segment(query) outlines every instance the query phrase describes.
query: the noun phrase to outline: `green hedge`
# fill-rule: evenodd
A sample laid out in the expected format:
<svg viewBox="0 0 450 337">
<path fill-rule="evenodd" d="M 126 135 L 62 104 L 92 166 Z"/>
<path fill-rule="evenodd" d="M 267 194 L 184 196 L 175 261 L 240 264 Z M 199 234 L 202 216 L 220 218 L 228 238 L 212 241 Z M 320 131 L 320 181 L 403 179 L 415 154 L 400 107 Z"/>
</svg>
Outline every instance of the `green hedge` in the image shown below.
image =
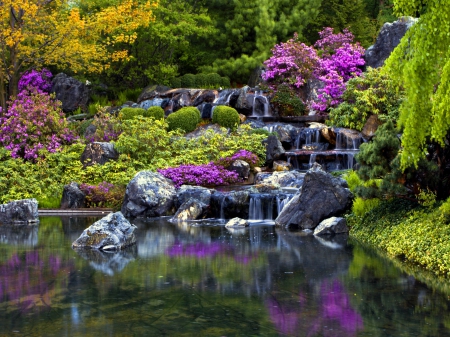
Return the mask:
<svg viewBox="0 0 450 337">
<path fill-rule="evenodd" d="M 185 107 L 169 115 L 166 120 L 168 124 L 168 130 L 170 131 L 180 129 L 185 132 L 190 132 L 196 129 L 197 124 L 201 121 L 201 117 L 200 113 L 198 109 L 194 107 Z"/>
<path fill-rule="evenodd" d="M 118 117 L 122 120 L 128 120 L 133 118 L 137 116 L 144 116 L 144 115 L 146 112 L 146 110 L 142 108 L 138 108 L 126 107 L 120 110 Z"/>
<path fill-rule="evenodd" d="M 223 127 L 228 128 L 232 130 L 236 130 L 240 123 L 240 118 L 238 112 L 233 108 L 226 106 L 216 106 L 214 109 L 213 113 L 212 122 L 218 124 Z"/>
<path fill-rule="evenodd" d="M 153 107 L 149 107 L 144 113 L 143 116 L 146 117 L 151 117 L 159 120 L 164 118 L 165 116 L 164 111 L 161 107 L 157 106 L 151 106 Z"/>
</svg>

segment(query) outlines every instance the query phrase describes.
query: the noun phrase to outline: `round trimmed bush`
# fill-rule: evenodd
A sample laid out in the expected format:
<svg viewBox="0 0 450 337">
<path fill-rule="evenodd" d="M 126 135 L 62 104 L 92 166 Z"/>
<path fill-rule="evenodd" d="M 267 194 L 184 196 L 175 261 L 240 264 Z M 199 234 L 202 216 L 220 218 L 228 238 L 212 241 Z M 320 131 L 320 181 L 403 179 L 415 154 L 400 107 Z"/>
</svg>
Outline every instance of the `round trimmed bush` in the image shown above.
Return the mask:
<svg viewBox="0 0 450 337">
<path fill-rule="evenodd" d="M 182 84 L 181 78 L 174 78 L 170 80 L 171 84 L 171 87 L 174 88 L 181 88 Z"/>
<path fill-rule="evenodd" d="M 181 86 L 184 88 L 195 88 L 196 84 L 196 79 L 195 75 L 191 74 L 186 74 L 181 77 Z"/>
<path fill-rule="evenodd" d="M 144 116 L 144 115 L 146 112 L 146 110 L 142 108 L 137 108 L 125 107 L 120 110 L 118 117 L 122 120 L 128 120 L 133 118 L 137 116 Z"/>
<path fill-rule="evenodd" d="M 179 110 L 169 115 L 166 120 L 168 124 L 168 129 L 169 131 L 173 130 L 180 129 L 187 133 L 195 130 L 197 125 L 201 120 L 200 112 L 197 108 L 193 107 L 184 107 Z"/>
<path fill-rule="evenodd" d="M 226 106 L 216 106 L 213 112 L 212 121 L 214 123 L 216 123 L 223 127 L 228 128 L 235 131 L 240 123 L 240 118 L 238 112 L 233 108 Z"/>
<path fill-rule="evenodd" d="M 151 117 L 158 120 L 163 119 L 165 115 L 164 113 L 164 109 L 159 106 L 151 106 L 144 112 L 143 116 L 148 118 Z"/>
</svg>

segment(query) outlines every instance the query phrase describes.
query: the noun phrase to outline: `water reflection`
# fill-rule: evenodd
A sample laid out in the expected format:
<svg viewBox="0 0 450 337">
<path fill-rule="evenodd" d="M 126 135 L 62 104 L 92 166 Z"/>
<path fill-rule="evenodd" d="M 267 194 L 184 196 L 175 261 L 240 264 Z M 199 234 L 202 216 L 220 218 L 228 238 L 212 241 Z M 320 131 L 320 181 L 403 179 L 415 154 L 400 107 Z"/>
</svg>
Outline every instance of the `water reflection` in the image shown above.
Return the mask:
<svg viewBox="0 0 450 337">
<path fill-rule="evenodd" d="M 57 218 L 42 218 L 36 242 L 31 246 L 13 241 L 0 243 L 0 335 L 8 335 L 15 331 L 33 336 L 88 335 L 105 334 L 109 335 L 190 336 L 196 335 L 211 336 L 392 336 L 404 335 L 425 336 L 443 336 L 449 333 L 449 302 L 446 295 L 432 290 L 379 257 L 357 245 L 348 245 L 346 236 L 317 239 L 304 233 L 276 229 L 271 225 L 258 224 L 237 232 L 231 232 L 218 223 L 191 223 L 171 224 L 163 219 L 145 222 L 135 220 L 137 245 L 123 251 L 112 253 L 88 250 L 71 250 L 72 240 L 97 219 Z"/>
</svg>

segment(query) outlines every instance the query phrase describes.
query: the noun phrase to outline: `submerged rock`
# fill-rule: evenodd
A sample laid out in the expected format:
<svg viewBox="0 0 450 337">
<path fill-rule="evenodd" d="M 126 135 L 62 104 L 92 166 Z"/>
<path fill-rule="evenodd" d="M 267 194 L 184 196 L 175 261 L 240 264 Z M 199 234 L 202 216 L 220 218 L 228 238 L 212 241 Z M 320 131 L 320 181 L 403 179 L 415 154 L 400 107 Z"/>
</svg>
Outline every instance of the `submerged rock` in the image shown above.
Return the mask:
<svg viewBox="0 0 450 337">
<path fill-rule="evenodd" d="M 117 212 L 110 214 L 96 222 L 86 229 L 83 232 L 78 239 L 73 242 L 72 248 L 81 248 L 105 250 L 119 250 L 134 244 L 136 243 L 136 239 L 134 233 L 136 226 L 132 225 L 123 215 L 121 212 Z"/>
<path fill-rule="evenodd" d="M 331 235 L 343 233 L 348 233 L 349 231 L 346 219 L 341 217 L 332 217 L 322 221 L 315 229 L 314 231 L 314 235 Z"/>
<path fill-rule="evenodd" d="M 0 224 L 21 223 L 39 222 L 38 209 L 38 203 L 36 199 L 32 198 L 33 199 L 25 199 L 12 201 L 8 203 L 4 204 L 0 204 Z"/>
<path fill-rule="evenodd" d="M 124 201 L 121 210 L 125 217 L 156 217 L 166 215 L 173 214 L 173 208 L 176 191 L 173 182 L 162 175 L 160 173 L 148 171 L 142 171 L 137 173 L 127 186 Z"/>
<path fill-rule="evenodd" d="M 352 195 L 345 180 L 335 177 L 324 171 L 319 164 L 314 163 L 313 167 L 306 173 L 300 193 L 295 195 L 291 201 L 286 205 L 275 220 L 276 225 L 288 227 L 297 227 L 303 229 L 313 229 L 323 220 L 343 212 L 350 207 L 352 199 Z"/>
</svg>

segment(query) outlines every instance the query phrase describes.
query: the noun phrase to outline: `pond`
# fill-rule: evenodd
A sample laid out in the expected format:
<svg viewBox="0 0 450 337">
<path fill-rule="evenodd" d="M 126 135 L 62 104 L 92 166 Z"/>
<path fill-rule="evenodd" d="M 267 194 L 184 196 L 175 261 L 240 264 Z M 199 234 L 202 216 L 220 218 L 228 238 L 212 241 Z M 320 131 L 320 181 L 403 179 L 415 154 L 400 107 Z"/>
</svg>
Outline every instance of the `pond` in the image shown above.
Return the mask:
<svg viewBox="0 0 450 337">
<path fill-rule="evenodd" d="M 449 294 L 434 290 L 398 269 L 387 260 L 349 240 L 345 235 L 324 239 L 278 229 L 269 223 L 255 222 L 247 229 L 231 231 L 218 222 L 172 224 L 164 219 L 145 222 L 135 220 L 138 245 L 118 253 L 85 252 L 79 253 L 71 249 L 71 244 L 95 218 L 69 217 L 41 217 L 40 225 L 24 227 L 0 226 L 0 335 L 49 336 L 373 336 L 450 336 Z"/>
</svg>

